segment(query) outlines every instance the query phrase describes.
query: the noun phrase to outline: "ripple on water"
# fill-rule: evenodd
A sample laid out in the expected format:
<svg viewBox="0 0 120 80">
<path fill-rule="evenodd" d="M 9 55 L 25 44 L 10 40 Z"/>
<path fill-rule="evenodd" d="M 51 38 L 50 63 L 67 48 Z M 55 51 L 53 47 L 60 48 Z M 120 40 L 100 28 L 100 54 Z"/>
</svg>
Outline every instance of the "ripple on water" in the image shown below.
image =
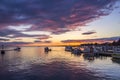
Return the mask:
<svg viewBox="0 0 120 80">
<path fill-rule="evenodd" d="M 36 49 L 35 47 L 23 47 L 20 53 L 11 53 L 13 52 L 1 56 L 0 59 L 0 80 L 119 80 L 120 78 L 119 76 L 120 72 L 120 66 L 118 63 L 114 63 L 111 59 L 110 57 L 88 57 L 81 55 L 76 55 L 69 53 L 71 52 L 66 52 L 65 53 L 64 48 L 58 47 L 54 47 L 54 50 L 49 53 L 45 53 L 43 52 L 43 48 L 40 47 Z M 29 53 L 25 52 L 28 51 L 30 48 L 30 52 Z"/>
</svg>

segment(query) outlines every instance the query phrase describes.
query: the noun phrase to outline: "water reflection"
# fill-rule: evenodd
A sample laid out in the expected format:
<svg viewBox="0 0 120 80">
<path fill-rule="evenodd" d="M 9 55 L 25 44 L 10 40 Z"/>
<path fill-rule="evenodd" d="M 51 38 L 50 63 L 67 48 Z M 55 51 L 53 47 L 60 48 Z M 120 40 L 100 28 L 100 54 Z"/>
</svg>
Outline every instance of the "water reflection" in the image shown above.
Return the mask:
<svg viewBox="0 0 120 80">
<path fill-rule="evenodd" d="M 64 47 L 51 47 L 52 51 L 46 53 L 45 51 L 44 53 L 44 47 L 24 47 L 18 52 L 14 51 L 10 51 L 0 55 L 0 80 L 109 80 L 119 80 L 120 76 L 117 74 L 120 74 L 120 67 L 119 63 L 114 63 L 113 59 L 112 61 L 111 58 L 111 57 L 102 56 L 86 55 L 85 54 L 75 55 L 69 52 L 65 52 L 64 49 Z"/>
<path fill-rule="evenodd" d="M 115 63 L 120 65 L 120 60 L 116 59 L 112 59 L 113 63 Z"/>
</svg>

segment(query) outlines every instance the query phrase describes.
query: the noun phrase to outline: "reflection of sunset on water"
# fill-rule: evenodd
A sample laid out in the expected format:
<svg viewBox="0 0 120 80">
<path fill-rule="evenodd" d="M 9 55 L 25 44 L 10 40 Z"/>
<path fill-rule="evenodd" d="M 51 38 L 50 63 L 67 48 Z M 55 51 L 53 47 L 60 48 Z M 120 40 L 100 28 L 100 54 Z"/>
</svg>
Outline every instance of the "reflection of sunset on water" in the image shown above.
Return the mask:
<svg viewBox="0 0 120 80">
<path fill-rule="evenodd" d="M 44 47 L 22 47 L 21 51 L 20 52 L 10 51 L 3 55 L 0 55 L 0 77 L 3 80 L 8 80 L 7 77 L 9 77 L 9 80 L 13 80 L 19 78 L 18 80 L 24 79 L 29 80 L 31 80 L 31 78 L 35 78 L 38 80 L 42 78 L 44 78 L 44 80 L 52 79 L 53 80 L 60 80 L 60 79 L 64 80 L 68 79 L 69 80 L 73 80 L 74 78 L 78 80 L 82 79 L 99 80 L 107 80 L 107 79 L 111 80 L 116 79 L 114 80 L 119 80 L 120 76 L 119 75 L 120 72 L 118 71 L 120 67 L 119 65 L 120 63 L 115 61 L 113 61 L 112 62 L 111 57 L 99 56 L 91 56 L 83 54 L 76 55 L 69 52 L 64 51 L 64 47 L 49 47 L 53 50 L 51 51 L 46 53 L 45 51 L 44 53 Z"/>
<path fill-rule="evenodd" d="M 120 13 L 120 0 L 0 0 L 0 80 L 119 80 L 120 78 L 119 73 L 120 75 L 120 61 L 115 59 L 120 59 L 120 17 L 119 19 Z"/>
</svg>

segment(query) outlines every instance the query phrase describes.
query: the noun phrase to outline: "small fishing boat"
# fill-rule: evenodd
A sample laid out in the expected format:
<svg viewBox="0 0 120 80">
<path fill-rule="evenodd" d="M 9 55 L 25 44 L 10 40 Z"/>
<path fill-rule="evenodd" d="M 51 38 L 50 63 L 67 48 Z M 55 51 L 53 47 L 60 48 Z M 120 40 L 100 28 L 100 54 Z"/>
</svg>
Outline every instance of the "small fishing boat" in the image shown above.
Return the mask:
<svg viewBox="0 0 120 80">
<path fill-rule="evenodd" d="M 5 46 L 3 45 L 1 45 L 2 50 L 1 48 L 0 52 L 1 50 L 1 54 L 5 54 L 5 49 L 4 51 Z"/>
<path fill-rule="evenodd" d="M 52 50 L 47 47 L 45 47 L 44 50 L 46 52 L 50 51 Z"/>
<path fill-rule="evenodd" d="M 113 55 L 112 53 L 112 58 L 120 59 L 120 53 L 114 53 Z"/>
<path fill-rule="evenodd" d="M 14 49 L 16 51 L 20 51 L 21 49 L 22 48 L 18 47 Z"/>
<path fill-rule="evenodd" d="M 73 51 L 73 48 L 70 46 L 66 46 L 65 49 L 65 51 L 71 51 L 69 52 Z"/>
<path fill-rule="evenodd" d="M 5 50 L 1 50 L 1 54 L 5 54 Z"/>
<path fill-rule="evenodd" d="M 82 52 L 80 49 L 76 48 L 74 49 L 73 49 L 72 53 L 75 54 L 81 54 Z"/>
<path fill-rule="evenodd" d="M 114 51 L 112 55 L 112 58 L 120 59 L 120 46 L 118 47 L 114 47 Z"/>
</svg>

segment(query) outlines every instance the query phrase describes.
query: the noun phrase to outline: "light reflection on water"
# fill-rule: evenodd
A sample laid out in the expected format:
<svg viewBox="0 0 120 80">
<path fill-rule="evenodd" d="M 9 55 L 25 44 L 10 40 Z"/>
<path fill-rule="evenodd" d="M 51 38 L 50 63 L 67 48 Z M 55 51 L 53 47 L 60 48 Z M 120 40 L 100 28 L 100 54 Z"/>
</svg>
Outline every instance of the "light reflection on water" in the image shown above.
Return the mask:
<svg viewBox="0 0 120 80">
<path fill-rule="evenodd" d="M 84 56 L 83 54 L 79 55 L 75 55 L 70 53 L 71 52 L 66 52 L 64 51 L 64 47 L 51 47 L 52 49 L 52 51 L 47 53 L 44 52 L 44 48 L 42 47 L 22 47 L 21 51 L 20 52 L 14 51 L 9 51 L 2 55 L 0 55 L 0 80 L 119 80 L 120 78 L 119 73 L 120 75 L 120 62 L 118 61 L 113 61 L 112 62 L 111 57 L 99 56 L 93 57 L 95 56 Z"/>
</svg>

